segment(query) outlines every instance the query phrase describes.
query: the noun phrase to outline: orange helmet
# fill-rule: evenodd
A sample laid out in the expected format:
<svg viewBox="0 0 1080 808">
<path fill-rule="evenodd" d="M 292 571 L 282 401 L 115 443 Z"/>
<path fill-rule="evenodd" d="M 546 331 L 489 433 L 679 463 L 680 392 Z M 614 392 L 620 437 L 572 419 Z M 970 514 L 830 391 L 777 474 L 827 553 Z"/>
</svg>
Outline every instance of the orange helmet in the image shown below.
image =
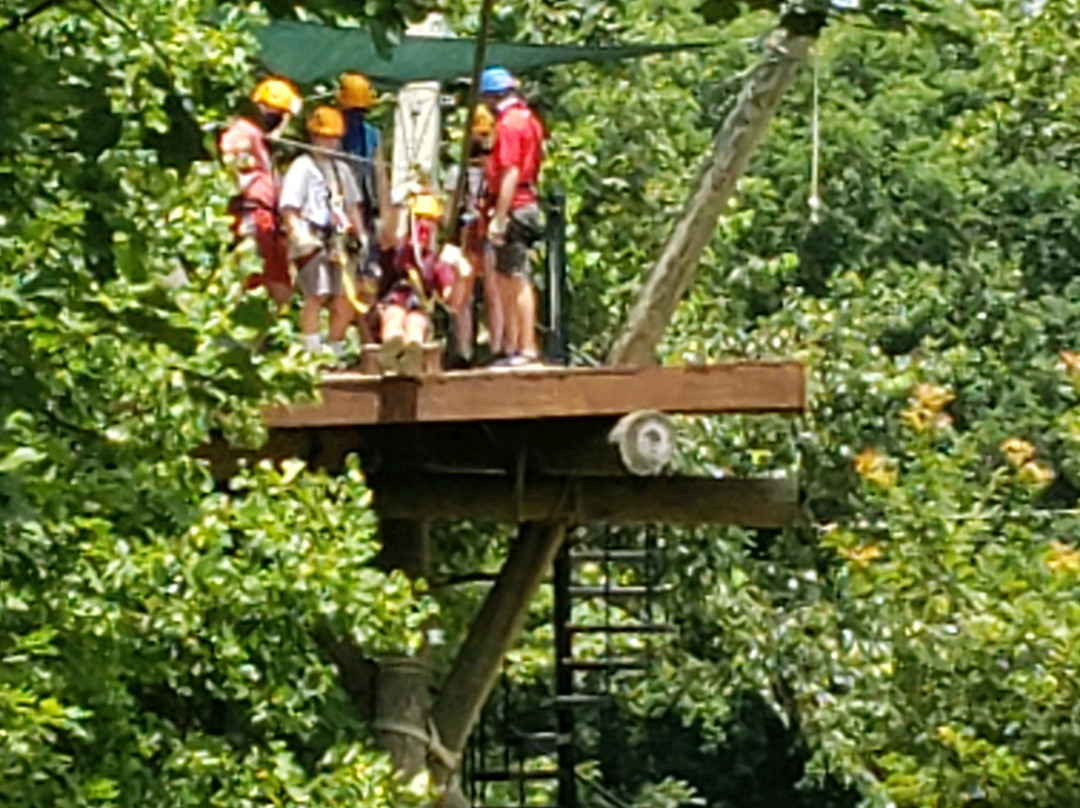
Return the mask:
<svg viewBox="0 0 1080 808">
<path fill-rule="evenodd" d="M 337 99 L 341 106 L 347 109 L 351 108 L 368 109 L 374 105 L 375 95 L 369 81 L 364 75 L 354 72 L 348 72 L 340 75 Z"/>
<path fill-rule="evenodd" d="M 343 136 L 346 128 L 344 118 L 341 112 L 336 108 L 324 105 L 315 108 L 309 116 L 306 123 L 307 132 L 312 135 L 336 138 Z"/>
<path fill-rule="evenodd" d="M 251 97 L 252 101 L 282 112 L 296 115 L 300 112 L 302 105 L 302 97 L 297 89 L 287 80 L 280 78 L 273 77 L 261 80 L 253 90 Z"/>
<path fill-rule="evenodd" d="M 487 137 L 493 133 L 495 122 L 495 118 L 493 114 L 486 105 L 481 104 L 474 109 L 471 134 L 476 137 Z"/>
</svg>

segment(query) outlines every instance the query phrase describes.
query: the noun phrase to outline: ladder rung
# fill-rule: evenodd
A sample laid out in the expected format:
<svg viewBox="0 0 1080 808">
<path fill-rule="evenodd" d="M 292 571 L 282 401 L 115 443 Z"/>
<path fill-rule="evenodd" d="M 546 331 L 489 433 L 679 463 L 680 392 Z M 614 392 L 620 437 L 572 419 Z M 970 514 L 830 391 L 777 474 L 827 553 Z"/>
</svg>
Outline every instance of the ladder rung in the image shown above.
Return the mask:
<svg viewBox="0 0 1080 808">
<path fill-rule="evenodd" d="M 560 661 L 566 668 L 584 670 L 613 669 L 646 669 L 650 667 L 650 663 L 641 659 L 621 657 L 614 657 L 589 660 L 581 660 L 570 658 L 565 658 Z"/>
<path fill-rule="evenodd" d="M 507 740 L 508 743 L 549 743 L 564 744 L 573 743 L 570 734 L 563 734 L 553 731 L 539 731 L 537 732 L 514 732 Z"/>
<path fill-rule="evenodd" d="M 566 630 L 572 633 L 593 634 L 671 634 L 676 632 L 675 627 L 669 624 L 634 624 L 612 625 L 580 625 L 572 624 L 566 626 Z"/>
<path fill-rule="evenodd" d="M 471 780 L 478 782 L 514 782 L 540 780 L 557 779 L 559 775 L 559 769 L 547 769 L 528 771 L 504 770 L 472 772 Z"/>
<path fill-rule="evenodd" d="M 622 549 L 618 550 L 582 550 L 571 552 L 569 557 L 576 562 L 603 561 L 607 560 L 616 561 L 631 561 L 644 560 L 650 557 L 657 557 L 657 552 L 640 549 Z"/>
<path fill-rule="evenodd" d="M 558 707 L 570 707 L 589 706 L 609 702 L 612 700 L 612 696 L 608 694 L 575 694 L 571 695 L 565 695 L 555 696 L 552 701 L 553 706 Z"/>
<path fill-rule="evenodd" d="M 602 586 L 598 587 L 588 586 L 571 586 L 568 593 L 573 597 L 637 597 L 646 596 L 661 591 L 659 587 L 631 586 L 610 587 Z"/>
</svg>

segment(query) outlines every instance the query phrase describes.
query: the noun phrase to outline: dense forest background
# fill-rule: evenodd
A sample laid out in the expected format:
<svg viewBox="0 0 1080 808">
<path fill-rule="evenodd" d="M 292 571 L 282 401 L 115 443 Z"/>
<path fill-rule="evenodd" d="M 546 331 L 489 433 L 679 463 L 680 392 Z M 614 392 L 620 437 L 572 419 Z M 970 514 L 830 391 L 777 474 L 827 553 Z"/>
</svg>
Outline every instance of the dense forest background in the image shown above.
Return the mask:
<svg viewBox="0 0 1080 808">
<path fill-rule="evenodd" d="M 803 523 L 791 531 L 666 530 L 664 614 L 680 632 L 659 646 L 650 672 L 618 682 L 616 708 L 598 725 L 597 776 L 632 806 L 674 806 L 696 797 L 713 806 L 1080 806 L 1080 627 L 1077 495 L 1080 484 L 1080 205 L 1080 3 L 957 2 L 883 4 L 830 18 L 727 210 L 660 350 L 667 363 L 768 356 L 801 359 L 810 368 L 810 413 L 803 419 L 714 419 L 689 424 L 679 464 L 698 473 L 799 473 L 806 495 Z M 253 23 L 294 13 L 288 3 L 232 4 L 193 0 L 76 0 L 2 4 L 0 58 L 8 76 L 0 102 L 0 799 L 13 808 L 104 806 L 408 805 L 428 799 L 422 784 L 400 782 L 343 690 L 327 644 L 346 636 L 368 655 L 416 652 L 432 619 L 445 626 L 451 651 L 481 593 L 464 586 L 420 589 L 369 564 L 379 547 L 360 471 L 332 479 L 294 463 L 246 470 L 226 490 L 216 489 L 198 451 L 215 429 L 242 446 L 261 441 L 260 406 L 310 394 L 319 371 L 293 350 L 250 351 L 253 342 L 290 345 L 290 319 L 275 322 L 267 299 L 239 291 L 253 257 L 231 260 L 225 207 L 230 181 L 212 155 L 215 130 L 234 113 L 255 77 Z M 495 36 L 526 41 L 707 41 L 705 50 L 604 68 L 573 66 L 526 78 L 553 135 L 545 181 L 568 192 L 574 350 L 578 361 L 601 360 L 686 196 L 696 167 L 777 18 L 775 9 L 678 0 L 527 1 L 497 8 Z M 441 573 L 493 568 L 506 553 L 506 535 L 468 524 L 439 536 Z M 547 597 L 542 597 L 507 674 L 527 691 L 550 659 Z M 814 72 L 820 93 L 820 219 L 809 216 Z M 366 2 L 362 13 L 390 30 L 427 9 L 421 3 Z M 479 3 L 450 2 L 441 9 L 462 34 L 475 28 Z M 307 12 L 340 19 L 354 4 L 312 2 Z"/>
</svg>

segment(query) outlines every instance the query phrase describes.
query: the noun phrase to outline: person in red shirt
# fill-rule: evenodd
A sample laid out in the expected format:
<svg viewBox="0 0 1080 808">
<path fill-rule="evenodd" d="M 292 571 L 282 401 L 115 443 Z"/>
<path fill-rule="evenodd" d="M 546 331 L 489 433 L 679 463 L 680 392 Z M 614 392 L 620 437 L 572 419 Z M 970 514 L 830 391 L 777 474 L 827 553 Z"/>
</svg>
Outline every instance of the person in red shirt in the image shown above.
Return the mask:
<svg viewBox="0 0 1080 808">
<path fill-rule="evenodd" d="M 492 211 L 487 230 L 487 239 L 493 250 L 494 264 L 493 281 L 504 319 L 503 347 L 507 355 L 502 362 L 511 365 L 533 364 L 539 360 L 536 332 L 536 292 L 529 273 L 529 259 L 532 248 L 544 233 L 544 226 L 537 195 L 537 188 L 546 134 L 542 123 L 517 92 L 517 81 L 502 67 L 489 67 L 483 73 L 481 79 L 481 98 L 495 115 L 494 142 L 487 164 L 487 185 Z"/>
<path fill-rule="evenodd" d="M 278 183 L 272 163 L 268 137 L 279 133 L 300 110 L 303 101 L 297 90 L 284 79 L 271 78 L 261 81 L 250 96 L 257 109 L 255 118 L 239 117 L 220 136 L 219 149 L 223 159 L 235 173 L 240 192 L 230 201 L 229 209 L 233 217 L 233 230 L 237 243 L 246 238 L 252 238 L 263 263 L 263 272 L 248 278 L 247 288 L 266 287 L 271 298 L 281 306 L 292 294 L 287 244 L 278 219 Z"/>
</svg>

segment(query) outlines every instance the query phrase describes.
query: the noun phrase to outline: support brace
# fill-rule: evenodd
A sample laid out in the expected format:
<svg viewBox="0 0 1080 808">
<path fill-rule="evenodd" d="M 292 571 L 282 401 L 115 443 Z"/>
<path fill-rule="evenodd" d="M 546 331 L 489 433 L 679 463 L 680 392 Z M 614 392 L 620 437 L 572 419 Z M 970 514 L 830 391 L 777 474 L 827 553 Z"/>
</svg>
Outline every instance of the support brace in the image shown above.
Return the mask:
<svg viewBox="0 0 1080 808">
<path fill-rule="evenodd" d="M 560 522 L 527 522 L 521 525 L 518 537 L 497 579 L 474 620 L 431 712 L 447 750 L 456 758 L 460 753 L 498 676 L 506 653 L 519 636 L 530 604 L 565 537 L 567 524 Z M 454 767 L 433 765 L 433 772 L 438 783 L 446 783 L 454 772 Z"/>
</svg>

